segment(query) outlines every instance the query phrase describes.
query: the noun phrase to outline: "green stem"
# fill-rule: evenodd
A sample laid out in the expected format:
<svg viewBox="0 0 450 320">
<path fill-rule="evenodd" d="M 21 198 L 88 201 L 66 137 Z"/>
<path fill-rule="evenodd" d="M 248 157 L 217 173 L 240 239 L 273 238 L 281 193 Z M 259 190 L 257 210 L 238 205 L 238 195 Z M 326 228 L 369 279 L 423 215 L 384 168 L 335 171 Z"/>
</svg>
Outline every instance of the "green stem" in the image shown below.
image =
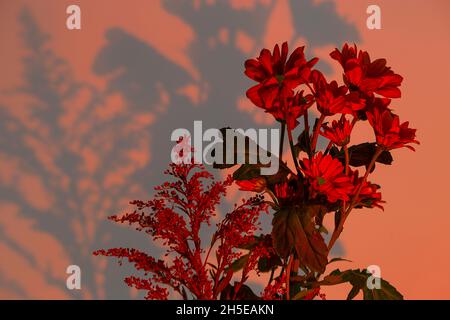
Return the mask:
<svg viewBox="0 0 450 320">
<path fill-rule="evenodd" d="M 343 230 L 343 226 L 347 218 L 354 207 L 357 203 L 358 198 L 365 183 L 376 162 L 376 161 L 383 151 L 384 151 L 382 147 L 378 147 L 370 163 L 367 168 L 364 176 L 358 188 L 351 201 L 349 206 L 346 211 L 342 212 L 342 215 L 339 224 L 333 232 L 332 236 L 328 245 L 328 250 L 330 251 L 340 235 Z"/>
<path fill-rule="evenodd" d="M 346 144 L 343 148 L 344 148 L 345 160 L 345 175 L 348 175 L 349 173 L 349 161 L 350 161 L 348 148 Z"/>
<path fill-rule="evenodd" d="M 276 268 L 274 266 L 271 271 L 270 277 L 269 280 L 268 285 L 270 285 L 273 280 Z"/>
<path fill-rule="evenodd" d="M 313 137 L 311 147 L 312 153 L 315 154 L 316 148 L 317 143 L 320 130 L 321 127 L 323 122 L 324 122 L 326 116 L 323 114 L 322 113 L 319 119 L 316 123 L 314 127 Z"/>
<path fill-rule="evenodd" d="M 283 122 L 281 124 L 281 135 L 280 139 L 279 154 L 279 160 L 281 164 L 282 162 L 283 152 L 284 140 L 286 128 L 286 124 L 287 123 Z"/>
<path fill-rule="evenodd" d="M 292 133 L 290 129 L 287 129 L 289 142 L 291 153 L 296 170 L 298 175 L 300 176 L 301 174 L 300 168 L 298 163 L 297 158 L 295 154 L 295 149 L 293 141 Z"/>
<path fill-rule="evenodd" d="M 309 119 L 308 110 L 305 110 L 304 113 L 304 129 L 308 134 L 308 138 L 309 136 L 309 129 L 310 131 L 309 124 Z"/>
<path fill-rule="evenodd" d="M 290 300 L 290 277 L 292 265 L 294 257 L 294 256 L 292 253 L 289 258 L 288 264 L 286 270 L 286 299 L 289 300 Z"/>
</svg>

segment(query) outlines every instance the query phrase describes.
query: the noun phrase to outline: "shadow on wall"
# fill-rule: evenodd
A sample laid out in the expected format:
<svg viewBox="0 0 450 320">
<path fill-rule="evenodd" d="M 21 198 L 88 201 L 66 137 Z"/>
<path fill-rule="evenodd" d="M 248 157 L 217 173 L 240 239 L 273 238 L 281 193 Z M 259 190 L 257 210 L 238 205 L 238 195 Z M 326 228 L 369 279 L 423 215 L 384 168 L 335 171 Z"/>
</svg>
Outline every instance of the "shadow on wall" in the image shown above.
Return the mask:
<svg viewBox="0 0 450 320">
<path fill-rule="evenodd" d="M 170 133 L 177 128 L 191 129 L 194 120 L 202 120 L 204 128 L 231 126 L 236 128 L 269 127 L 256 122 L 252 114 L 237 108 L 239 100 L 252 83 L 243 76 L 243 62 L 250 56 L 236 46 L 236 37 L 243 32 L 253 40 L 252 53 L 262 46 L 268 19 L 274 5 L 258 6 L 251 10 L 235 10 L 226 1 L 194 8 L 192 1 L 166 0 L 163 4 L 165 9 L 178 16 L 191 26 L 196 39 L 191 43 L 188 54 L 200 76 L 195 78 L 161 54 L 154 48 L 121 29 L 113 28 L 106 32 L 107 43 L 97 54 L 93 67 L 95 73 L 108 79 L 107 89 L 103 90 L 74 78 L 67 62 L 54 54 L 49 45 L 50 37 L 42 31 L 30 12 L 25 9 L 20 16 L 27 53 L 24 59 L 24 86 L 13 92 L 1 93 L 0 112 L 0 230 L 0 287 L 12 296 L 20 298 L 39 298 L 48 297 L 125 299 L 135 297 L 120 279 L 131 272 L 131 268 L 119 268 L 114 261 L 92 257 L 92 250 L 108 247 L 132 246 L 158 254 L 159 250 L 142 235 L 127 228 L 121 228 L 106 220 L 106 216 L 123 211 L 129 200 L 148 197 L 153 187 L 164 180 L 162 172 L 170 160 Z M 332 3 L 313 4 L 314 1 L 290 1 L 295 32 L 293 39 L 279 39 L 293 41 L 300 36 L 307 39 L 311 46 L 338 45 L 345 41 L 359 41 L 356 29 L 338 16 Z M 65 288 L 65 269 L 70 263 L 81 266 L 83 291 L 70 291 Z M 29 282 L 13 269 L 29 272 Z M 183 88 L 190 88 L 189 94 L 183 94 Z"/>
</svg>

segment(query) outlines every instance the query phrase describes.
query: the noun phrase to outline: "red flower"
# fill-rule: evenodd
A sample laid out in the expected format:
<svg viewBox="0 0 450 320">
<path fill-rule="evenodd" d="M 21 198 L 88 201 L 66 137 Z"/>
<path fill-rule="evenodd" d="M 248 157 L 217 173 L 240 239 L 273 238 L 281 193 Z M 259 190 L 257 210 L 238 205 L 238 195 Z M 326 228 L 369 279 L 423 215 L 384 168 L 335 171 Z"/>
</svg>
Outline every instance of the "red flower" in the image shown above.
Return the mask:
<svg viewBox="0 0 450 320">
<path fill-rule="evenodd" d="M 329 202 L 333 203 L 339 200 L 348 201 L 349 197 L 353 191 L 353 185 L 348 177 L 344 173 L 344 168 L 340 161 L 333 158 L 329 155 L 324 156 L 322 152 L 320 152 L 311 159 L 303 159 L 301 162 L 302 170 L 305 176 L 308 180 L 310 184 L 310 190 L 313 194 L 318 193 L 326 195 Z"/>
<path fill-rule="evenodd" d="M 371 112 L 375 109 L 381 110 L 385 110 L 389 109 L 389 105 L 390 105 L 392 100 L 387 98 L 371 97 L 373 98 L 368 98 L 366 101 L 366 106 L 365 110 L 361 110 L 361 116 L 362 114 L 364 118 L 366 115 L 367 111 Z"/>
<path fill-rule="evenodd" d="M 409 128 L 409 122 L 405 122 L 401 124 L 399 116 L 393 114 L 391 110 L 378 107 L 375 107 L 366 113 L 368 119 L 375 132 L 377 144 L 388 150 L 405 147 L 415 151 L 415 149 L 408 144 L 414 143 L 419 144 L 419 143 L 416 139 L 415 141 L 416 129 Z"/>
<path fill-rule="evenodd" d="M 317 108 L 324 116 L 330 116 L 338 113 L 353 114 L 357 111 L 363 109 L 365 105 L 365 100 L 360 98 L 359 94 L 356 92 L 347 93 L 349 89 L 345 86 L 338 86 L 337 82 L 335 81 L 328 83 L 321 72 L 314 70 L 311 74 L 311 81 L 313 84 L 316 96 Z"/>
<path fill-rule="evenodd" d="M 243 181 L 236 180 L 235 183 L 239 186 L 242 191 L 262 192 L 265 190 L 266 186 L 266 179 L 263 177 L 259 177 L 248 180 L 241 180 Z"/>
<path fill-rule="evenodd" d="M 302 201 L 304 197 L 304 189 L 303 184 L 298 181 L 295 177 L 291 177 L 275 185 L 274 190 L 275 195 L 279 203 L 283 206 L 295 205 Z"/>
<path fill-rule="evenodd" d="M 247 97 L 257 106 L 265 109 L 273 107 L 273 103 L 277 99 L 281 101 L 288 97 L 292 97 L 294 93 L 293 90 L 301 84 L 306 82 L 309 77 L 312 68 L 318 60 L 317 57 L 307 62 L 304 53 L 304 47 L 299 47 L 288 57 L 288 46 L 286 42 L 282 45 L 281 52 L 278 45 L 275 46 L 272 53 L 267 49 L 263 49 L 257 59 L 250 59 L 245 62 L 245 74 L 251 79 L 259 83 L 247 91 Z"/>
<path fill-rule="evenodd" d="M 380 186 L 372 183 L 368 181 L 365 181 L 360 191 L 358 198 L 357 197 L 355 208 L 359 208 L 364 207 L 370 208 L 377 207 L 383 210 L 385 210 L 381 204 L 386 202 L 382 200 L 382 194 L 379 192 Z M 354 188 L 353 194 L 355 194 L 359 188 L 359 187 L 363 180 L 363 177 L 359 177 L 359 173 L 357 169 L 351 173 L 351 178 Z"/>
<path fill-rule="evenodd" d="M 314 99 L 312 95 L 310 94 L 303 96 L 304 91 L 300 91 L 293 96 L 286 99 L 284 101 L 276 100 L 272 108 L 268 108 L 267 112 L 271 113 L 277 120 L 281 121 L 285 121 L 287 126 L 289 130 L 293 130 L 299 123 L 297 119 L 304 114 L 307 109 L 313 105 Z"/>
<path fill-rule="evenodd" d="M 399 75 L 394 73 L 391 68 L 386 66 L 386 59 L 377 59 L 372 62 L 367 51 L 358 50 L 356 46 L 350 47 L 347 43 L 342 47 L 342 52 L 336 49 L 329 55 L 340 63 L 344 69 L 344 80 L 350 89 L 355 91 L 359 91 L 369 96 L 373 96 L 374 93 L 390 98 L 398 98 L 402 95 L 399 87 L 404 79 Z"/>
<path fill-rule="evenodd" d="M 335 144 L 342 147 L 342 146 L 347 145 L 350 141 L 350 135 L 353 127 L 351 123 L 344 117 L 338 121 L 334 120 L 331 127 L 329 127 L 326 124 L 322 125 L 322 130 L 320 134 L 331 141 Z"/>
</svg>

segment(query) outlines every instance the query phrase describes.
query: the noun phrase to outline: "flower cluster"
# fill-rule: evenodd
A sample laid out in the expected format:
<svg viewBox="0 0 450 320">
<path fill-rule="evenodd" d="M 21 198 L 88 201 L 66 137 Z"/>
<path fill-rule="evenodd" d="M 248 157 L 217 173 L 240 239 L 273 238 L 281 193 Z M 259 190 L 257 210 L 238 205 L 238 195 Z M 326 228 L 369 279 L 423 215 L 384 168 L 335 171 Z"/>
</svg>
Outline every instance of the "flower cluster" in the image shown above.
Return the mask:
<svg viewBox="0 0 450 320">
<path fill-rule="evenodd" d="M 147 291 L 146 299 L 167 299 L 169 295 L 169 288 L 184 298 L 192 297 L 198 299 L 214 299 L 218 297 L 231 280 L 232 264 L 242 256 L 240 248 L 254 241 L 254 235 L 258 229 L 258 220 L 262 212 L 267 211 L 267 206 L 259 195 L 243 201 L 241 205 L 237 206 L 218 224 L 209 247 L 204 245 L 200 235 L 201 229 L 210 225 L 211 219 L 216 213 L 216 207 L 226 194 L 226 190 L 232 183 L 231 177 L 222 182 L 215 181 L 211 173 L 207 172 L 201 164 L 180 164 L 171 164 L 165 173 L 174 178 L 173 182 L 167 182 L 155 188 L 156 193 L 153 199 L 145 202 L 138 200 L 130 202 L 136 209 L 132 212 L 119 216 L 110 216 L 111 220 L 120 223 L 125 223 L 135 226 L 137 230 L 145 232 L 155 241 L 159 241 L 166 248 L 165 259 L 157 259 L 138 250 L 126 248 L 115 248 L 95 251 L 95 255 L 109 256 L 127 260 L 134 265 L 136 269 L 145 272 L 143 277 L 130 276 L 124 279 L 127 285 Z M 267 247 L 260 247 L 256 250 L 252 250 L 251 258 L 245 266 L 243 282 L 247 280 L 248 273 L 257 268 L 255 264 L 261 256 L 267 255 Z M 216 262 L 211 261 L 209 252 L 216 247 Z M 235 295 L 239 294 L 239 288 L 235 288 Z"/>
<path fill-rule="evenodd" d="M 346 43 L 341 50 L 336 49 L 330 54 L 331 58 L 339 62 L 343 69 L 343 84 L 327 80 L 324 74 L 313 68 L 319 59 L 306 60 L 303 47 L 297 48 L 288 59 L 288 44 L 283 43 L 281 53 L 277 44 L 272 53 L 266 49 L 262 50 L 258 58 L 245 61 L 245 75 L 259 83 L 247 91 L 247 95 L 256 106 L 263 108 L 283 124 L 287 124 L 289 138 L 303 116 L 305 132 L 300 136 L 307 139 L 298 142 L 299 149 L 307 151 L 308 157 L 302 160 L 296 158 L 298 153 L 294 151 L 294 162 L 299 165 L 297 175 L 304 175 L 309 198 L 316 199 L 323 197 L 330 203 L 343 202 L 352 202 L 351 207 L 360 206 L 364 201 L 366 207 L 369 203 L 378 207 L 381 201 L 377 186 L 368 182 L 366 177 L 358 179 L 352 178 L 355 173 L 350 167 L 359 156 L 364 158 L 364 164 L 371 172 L 375 163 L 382 154 L 397 148 L 405 147 L 415 150 L 410 144 L 419 143 L 415 138 L 416 130 L 409 128 L 409 122 L 401 123 L 399 117 L 389 107 L 392 99 L 401 97 L 400 88 L 403 78 L 388 67 L 385 59 L 371 60 L 369 53 Z M 375 133 L 375 152 L 363 154 L 349 153 L 352 130 L 357 122 L 369 121 Z M 249 185 L 247 180 L 236 182 L 246 190 L 260 192 L 266 189 L 264 178 L 257 177 L 252 180 L 256 185 Z M 308 110 L 315 103 L 319 114 L 311 133 L 309 129 Z M 319 135 L 329 140 L 328 148 L 318 153 L 316 149 Z M 360 194 L 372 193 L 373 199 L 369 201 Z M 328 124 L 325 120 L 330 117 L 339 117 Z M 300 99 L 302 103 L 293 104 L 289 101 Z M 304 96 L 304 89 L 309 89 L 310 93 Z"/>
<path fill-rule="evenodd" d="M 415 129 L 411 129 L 408 122 L 401 122 L 390 106 L 393 99 L 401 97 L 401 85 L 403 78 L 392 70 L 385 59 L 372 60 L 368 52 L 346 44 L 340 49 L 336 49 L 329 55 L 340 64 L 343 70 L 342 84 L 335 80 L 329 81 L 324 74 L 315 68 L 318 58 L 305 59 L 305 47 L 296 48 L 289 57 L 287 43 L 283 43 L 281 52 L 277 44 L 272 52 L 267 49 L 262 50 L 258 58 L 245 61 L 245 75 L 258 83 L 247 91 L 247 96 L 257 107 L 262 108 L 280 122 L 282 131 L 286 130 L 295 169 L 283 170 L 273 176 L 252 176 L 249 180 L 245 174 L 235 174 L 236 182 L 243 190 L 266 194 L 270 197 L 274 213 L 272 237 L 274 247 L 281 258 L 286 271 L 285 298 L 312 299 L 320 294 L 320 275 L 325 269 L 329 253 L 342 231 L 344 223 L 353 209 L 370 208 L 384 208 L 379 185 L 368 181 L 369 176 L 375 169 L 375 163 L 392 164 L 392 150 L 405 147 L 414 150 L 411 144 L 417 144 Z M 351 146 L 351 137 L 358 123 L 367 123 L 374 130 L 374 141 Z M 322 234 L 327 232 L 322 223 L 325 215 L 333 212 L 335 216 L 335 227 L 327 244 Z M 275 278 L 265 296 L 275 297 L 274 290 L 280 287 L 279 278 Z M 302 133 L 294 140 L 294 132 L 304 120 Z M 310 114 L 318 114 L 313 126 L 309 123 Z M 360 177 L 358 167 L 365 167 L 365 173 Z M 280 164 L 284 162 L 280 153 Z M 396 291 L 395 297 L 402 297 Z M 315 113 L 311 107 L 315 105 Z"/>
<path fill-rule="evenodd" d="M 122 216 L 110 217 L 113 221 L 135 225 L 138 230 L 146 232 L 155 241 L 161 241 L 166 250 L 167 259 L 157 259 L 137 250 L 122 248 L 99 250 L 95 254 L 126 259 L 144 273 L 144 277 L 131 276 L 125 279 L 127 284 L 147 291 L 148 299 L 166 299 L 172 291 L 187 299 L 287 299 L 300 300 L 325 299 L 322 287 L 348 282 L 352 287 L 348 298 L 354 298 L 361 290 L 365 299 L 403 299 L 402 295 L 384 279 L 381 288 L 368 290 L 365 286 L 369 273 L 358 269 L 342 271 L 338 269 L 326 275 L 331 250 L 343 231 L 344 225 L 353 209 L 372 208 L 384 209 L 379 185 L 368 180 L 378 164 L 390 165 L 393 161 L 392 150 L 405 147 L 414 150 L 411 144 L 418 144 L 415 129 L 411 129 L 408 122 L 402 123 L 391 107 L 392 99 L 400 98 L 403 78 L 388 67 L 385 59 L 372 60 L 367 52 L 345 44 L 341 50 L 335 49 L 330 55 L 343 69 L 343 81 L 329 81 L 323 73 L 316 69 L 317 58 L 305 59 L 305 47 L 299 47 L 289 54 L 287 43 L 275 46 L 273 50 L 263 49 L 258 57 L 245 61 L 245 74 L 257 83 L 247 90 L 247 96 L 255 105 L 271 115 L 281 124 L 280 150 L 283 151 L 285 131 L 288 137 L 293 166 L 283 160 L 283 152 L 279 154 L 279 171 L 273 175 L 261 175 L 261 163 L 241 163 L 230 177 L 219 183 L 199 164 L 171 164 L 167 174 L 176 179 L 156 188 L 156 194 L 151 201 L 132 201 L 137 210 Z M 202 228 L 209 226 L 219 204 L 227 189 L 234 181 L 242 191 L 255 193 L 252 197 L 243 200 L 217 224 L 211 240 L 205 247 L 200 234 Z M 357 125 L 369 125 L 374 133 L 373 141 L 352 145 L 351 141 Z M 270 273 L 267 285 L 258 297 L 248 284 L 249 274 Z M 263 212 L 272 213 L 272 233 L 259 235 L 259 218 Z M 334 215 L 334 227 L 327 242 L 324 235 L 329 233 L 324 223 L 325 215 Z M 179 157 L 184 159 L 190 147 L 186 141 L 179 141 Z M 309 121 L 312 115 L 317 115 L 312 126 Z M 295 131 L 301 128 L 302 132 L 294 139 Z M 249 150 L 235 150 L 245 154 Z"/>
</svg>

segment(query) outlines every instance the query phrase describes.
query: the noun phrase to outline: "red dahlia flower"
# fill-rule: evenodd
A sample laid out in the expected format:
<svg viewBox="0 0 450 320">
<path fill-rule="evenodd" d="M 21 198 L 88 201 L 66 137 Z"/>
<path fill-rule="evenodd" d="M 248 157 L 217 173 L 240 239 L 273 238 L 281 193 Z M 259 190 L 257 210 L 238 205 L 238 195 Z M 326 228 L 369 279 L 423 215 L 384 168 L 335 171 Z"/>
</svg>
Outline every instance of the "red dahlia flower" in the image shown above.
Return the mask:
<svg viewBox="0 0 450 320">
<path fill-rule="evenodd" d="M 344 168 L 340 161 L 329 155 L 324 156 L 322 152 L 320 152 L 311 159 L 303 159 L 300 164 L 301 164 L 302 170 L 305 176 L 309 181 L 310 185 L 310 190 L 313 194 L 318 193 L 326 195 L 329 202 L 333 203 L 339 200 L 348 201 L 351 194 L 352 194 L 354 187 L 350 180 L 350 178 L 344 174 Z"/>
<path fill-rule="evenodd" d="M 385 210 L 381 204 L 386 202 L 382 200 L 382 196 L 380 191 L 379 193 L 380 186 L 372 183 L 368 181 L 365 181 L 362 186 L 358 197 L 356 201 L 356 208 L 364 207 L 371 208 L 377 207 L 383 210 Z M 351 177 L 354 188 L 353 195 L 358 191 L 360 184 L 364 181 L 363 177 L 359 177 L 359 173 L 357 169 L 351 173 Z"/>
<path fill-rule="evenodd" d="M 381 110 L 385 110 L 389 109 L 389 105 L 390 105 L 392 100 L 387 98 L 386 98 L 373 97 L 366 100 L 366 106 L 365 111 L 369 111 L 369 112 L 375 109 Z"/>
<path fill-rule="evenodd" d="M 314 99 L 312 95 L 310 94 L 303 96 L 304 91 L 300 91 L 293 96 L 286 99 L 284 101 L 276 100 L 272 108 L 267 109 L 267 112 L 271 113 L 278 121 L 285 121 L 287 126 L 289 130 L 293 130 L 300 123 L 296 120 L 301 116 L 302 116 L 307 109 L 313 105 Z"/>
<path fill-rule="evenodd" d="M 372 62 L 367 51 L 358 50 L 356 46 L 350 47 L 347 43 L 342 47 L 342 52 L 336 49 L 329 55 L 341 64 L 344 70 L 344 80 L 350 90 L 359 91 L 369 96 L 373 96 L 374 92 L 388 98 L 398 98 L 402 95 L 399 87 L 404 79 L 401 76 L 393 72 L 390 67 L 386 67 L 387 59 L 377 59 Z"/>
<path fill-rule="evenodd" d="M 350 135 L 353 127 L 351 123 L 344 117 L 338 121 L 334 120 L 331 127 L 327 125 L 323 124 L 320 134 L 331 141 L 335 144 L 342 147 L 342 146 L 347 145 L 350 141 Z"/>
<path fill-rule="evenodd" d="M 415 150 L 412 146 L 408 145 L 412 143 L 419 144 L 419 143 L 416 139 L 415 141 L 416 129 L 409 128 L 409 122 L 400 123 L 400 119 L 398 115 L 393 114 L 391 110 L 377 107 L 367 112 L 367 117 L 375 132 L 377 144 L 388 150 L 405 147 L 415 151 Z"/>
<path fill-rule="evenodd" d="M 334 81 L 328 83 L 321 72 L 314 70 L 311 74 L 311 81 L 313 84 L 316 96 L 317 108 L 324 116 L 330 116 L 338 113 L 353 114 L 357 111 L 363 109 L 365 105 L 364 99 L 361 99 L 358 93 L 356 92 L 347 93 L 349 89 L 345 86 L 338 86 L 338 82 Z"/>
<path fill-rule="evenodd" d="M 279 203 L 283 206 L 288 206 L 293 204 L 297 204 L 301 202 L 304 196 L 304 190 L 303 185 L 296 178 L 292 177 L 286 180 L 279 183 L 275 185 L 275 195 Z"/>
<path fill-rule="evenodd" d="M 245 74 L 251 79 L 259 83 L 247 91 L 247 97 L 257 106 L 265 109 L 273 107 L 273 103 L 277 99 L 281 101 L 294 95 L 293 89 L 306 82 L 309 78 L 312 67 L 318 62 L 317 57 L 307 62 L 304 53 L 304 47 L 299 47 L 288 57 L 288 46 L 286 42 L 282 44 L 281 52 L 278 45 L 275 46 L 272 53 L 267 49 L 263 49 L 257 59 L 250 59 L 245 62 Z"/>
</svg>

